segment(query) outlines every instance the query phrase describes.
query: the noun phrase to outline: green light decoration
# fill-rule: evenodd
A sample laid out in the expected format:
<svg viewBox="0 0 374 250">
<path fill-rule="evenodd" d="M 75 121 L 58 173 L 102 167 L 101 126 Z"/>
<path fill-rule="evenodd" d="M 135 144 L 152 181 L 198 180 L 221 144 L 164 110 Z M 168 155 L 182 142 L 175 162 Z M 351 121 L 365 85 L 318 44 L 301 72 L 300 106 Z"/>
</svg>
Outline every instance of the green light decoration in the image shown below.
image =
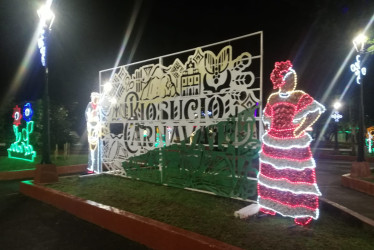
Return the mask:
<svg viewBox="0 0 374 250">
<path fill-rule="evenodd" d="M 33 147 L 30 143 L 30 135 L 33 131 L 34 127 L 34 122 L 31 120 L 33 113 L 30 102 L 24 106 L 23 113 L 23 117 L 20 111 L 20 109 L 17 104 L 13 109 L 13 113 L 12 117 L 14 118 L 13 127 L 13 131 L 15 136 L 15 140 L 10 146 L 7 150 L 8 152 L 8 157 L 15 159 L 28 161 L 33 162 L 36 156 L 36 152 L 34 151 Z M 21 117 L 26 121 L 26 127 L 19 131 L 19 126 L 21 123 Z"/>
<path fill-rule="evenodd" d="M 156 138 L 155 147 L 156 149 L 159 145 L 160 143 L 160 135 L 158 127 L 156 130 Z M 165 135 L 163 133 L 161 136 L 162 137 L 163 147 L 167 146 L 166 145 Z M 146 134 L 143 136 L 146 137 Z"/>
<path fill-rule="evenodd" d="M 368 151 L 369 154 L 373 154 L 374 153 L 373 146 L 374 130 L 374 126 L 371 127 L 367 128 L 366 141 L 365 139 L 366 143 L 366 144 Z"/>
<path fill-rule="evenodd" d="M 249 199 L 254 197 L 257 193 L 257 177 L 258 171 L 256 167 L 256 162 L 260 148 L 259 140 L 253 137 L 255 126 L 254 112 L 257 107 L 253 107 L 238 114 L 238 117 L 233 117 L 219 123 L 194 130 L 190 137 L 179 144 L 173 144 L 168 146 L 158 147 L 160 143 L 160 136 L 164 141 L 165 135 L 159 135 L 160 131 L 156 128 L 156 138 L 155 149 L 138 156 L 130 157 L 128 162 L 124 162 L 122 165 L 129 177 L 160 184 L 182 188 L 202 190 L 226 197 L 238 197 L 244 199 Z"/>
<path fill-rule="evenodd" d="M 366 139 L 366 144 L 368 151 L 369 154 L 372 154 L 373 152 L 373 143 L 371 139 Z"/>
</svg>

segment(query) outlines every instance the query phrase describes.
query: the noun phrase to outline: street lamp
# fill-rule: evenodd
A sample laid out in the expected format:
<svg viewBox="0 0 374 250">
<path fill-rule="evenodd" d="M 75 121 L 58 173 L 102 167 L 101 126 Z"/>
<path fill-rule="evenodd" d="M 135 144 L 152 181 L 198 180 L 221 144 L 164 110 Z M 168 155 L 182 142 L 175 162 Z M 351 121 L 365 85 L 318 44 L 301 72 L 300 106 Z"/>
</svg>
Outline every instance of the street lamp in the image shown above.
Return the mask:
<svg viewBox="0 0 374 250">
<path fill-rule="evenodd" d="M 355 73 L 356 77 L 356 83 L 360 85 L 359 96 L 359 113 L 358 111 L 359 117 L 359 129 L 357 137 L 357 141 L 358 145 L 357 150 L 357 161 L 352 164 L 351 176 L 356 177 L 361 177 L 371 175 L 371 174 L 368 162 L 365 161 L 365 157 L 364 146 L 365 142 L 364 133 L 364 115 L 363 92 L 363 81 L 361 75 L 366 75 L 366 68 L 361 67 L 360 57 L 366 53 L 365 46 L 368 39 L 364 34 L 359 34 L 353 41 L 354 46 L 358 54 L 356 57 L 356 62 L 351 65 L 351 71 Z"/>
<path fill-rule="evenodd" d="M 38 46 L 40 51 L 41 57 L 41 62 L 45 70 L 45 78 L 43 98 L 43 131 L 42 135 L 43 139 L 43 148 L 41 164 L 51 164 L 50 155 L 50 132 L 49 109 L 48 72 L 48 47 L 49 37 L 52 25 L 55 17 L 53 13 L 50 8 L 53 0 L 47 0 L 46 4 L 41 7 L 37 12 L 40 19 L 40 29 L 38 42 Z"/>
<path fill-rule="evenodd" d="M 333 105 L 334 110 L 339 110 L 341 108 L 342 104 L 341 102 L 337 101 L 335 101 Z"/>
</svg>

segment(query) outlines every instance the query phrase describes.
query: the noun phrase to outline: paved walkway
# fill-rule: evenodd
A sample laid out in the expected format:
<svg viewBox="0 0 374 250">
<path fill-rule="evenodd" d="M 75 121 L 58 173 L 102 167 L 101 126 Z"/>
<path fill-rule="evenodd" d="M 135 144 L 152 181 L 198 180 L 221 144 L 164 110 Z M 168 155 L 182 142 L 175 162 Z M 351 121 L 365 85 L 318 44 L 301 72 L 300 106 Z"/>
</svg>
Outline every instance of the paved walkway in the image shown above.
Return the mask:
<svg viewBox="0 0 374 250">
<path fill-rule="evenodd" d="M 92 224 L 78 218 L 68 213 L 46 204 L 25 196 L 19 193 L 19 181 L 0 181 L 0 249 L 13 250 L 35 249 L 36 250 L 52 249 L 56 250 L 63 249 L 103 249 L 107 250 L 128 249 L 149 249 L 144 246 Z"/>
<path fill-rule="evenodd" d="M 374 220 L 374 197 L 361 192 L 344 187 L 341 184 L 341 176 L 344 174 L 350 173 L 352 162 L 346 161 L 320 160 L 316 159 L 317 166 L 316 170 L 317 178 L 317 182 L 322 193 L 322 197 L 336 203 L 349 209 L 370 219 Z M 370 163 L 370 166 L 373 170 L 374 166 L 374 163 Z"/>
</svg>

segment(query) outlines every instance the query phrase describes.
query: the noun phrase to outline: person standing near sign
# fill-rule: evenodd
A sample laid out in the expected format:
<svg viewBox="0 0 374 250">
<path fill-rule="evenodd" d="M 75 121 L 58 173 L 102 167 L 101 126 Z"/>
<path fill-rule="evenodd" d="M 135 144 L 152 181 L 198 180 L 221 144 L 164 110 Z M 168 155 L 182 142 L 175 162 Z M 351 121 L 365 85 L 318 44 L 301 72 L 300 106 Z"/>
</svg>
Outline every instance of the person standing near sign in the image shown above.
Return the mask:
<svg viewBox="0 0 374 250">
<path fill-rule="evenodd" d="M 96 92 L 91 92 L 91 100 L 88 104 L 86 108 L 85 114 L 87 125 L 87 132 L 89 148 L 89 156 L 88 154 L 89 160 L 87 168 L 89 172 L 96 172 L 96 173 L 100 172 L 99 146 L 101 126 L 99 116 L 99 110 L 98 106 L 100 98 L 100 94 Z"/>
</svg>

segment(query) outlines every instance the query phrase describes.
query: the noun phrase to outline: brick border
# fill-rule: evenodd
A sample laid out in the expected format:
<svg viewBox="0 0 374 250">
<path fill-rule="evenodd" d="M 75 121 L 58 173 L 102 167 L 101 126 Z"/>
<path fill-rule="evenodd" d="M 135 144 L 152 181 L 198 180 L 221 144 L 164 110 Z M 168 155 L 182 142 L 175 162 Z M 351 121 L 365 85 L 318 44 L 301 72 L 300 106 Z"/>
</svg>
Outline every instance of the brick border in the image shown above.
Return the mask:
<svg viewBox="0 0 374 250">
<path fill-rule="evenodd" d="M 374 196 L 374 183 L 356 178 L 351 177 L 350 174 L 345 174 L 341 176 L 341 184 L 346 187 L 362 192 L 368 194 L 372 196 Z"/>
<path fill-rule="evenodd" d="M 27 179 L 31 179 L 35 177 L 35 169 L 31 169 L 32 170 L 7 171 L 5 172 L 0 172 L 0 181 L 3 180 L 8 180 Z M 57 174 L 59 175 L 72 174 L 77 173 L 81 173 L 85 172 L 87 168 L 87 164 L 77 164 L 79 165 L 63 166 L 59 166 L 55 169 L 57 169 Z"/>
<path fill-rule="evenodd" d="M 66 211 L 80 218 L 123 236 L 129 239 L 140 243 L 154 249 L 168 249 L 188 250 L 192 249 L 196 250 L 217 249 L 237 250 L 241 249 L 218 240 L 176 227 L 148 218 L 144 217 L 112 207 L 88 200 L 83 199 L 52 189 L 39 185 L 34 185 L 32 181 L 24 181 L 20 183 L 20 192 L 26 195 L 52 205 L 58 208 Z"/>
</svg>

